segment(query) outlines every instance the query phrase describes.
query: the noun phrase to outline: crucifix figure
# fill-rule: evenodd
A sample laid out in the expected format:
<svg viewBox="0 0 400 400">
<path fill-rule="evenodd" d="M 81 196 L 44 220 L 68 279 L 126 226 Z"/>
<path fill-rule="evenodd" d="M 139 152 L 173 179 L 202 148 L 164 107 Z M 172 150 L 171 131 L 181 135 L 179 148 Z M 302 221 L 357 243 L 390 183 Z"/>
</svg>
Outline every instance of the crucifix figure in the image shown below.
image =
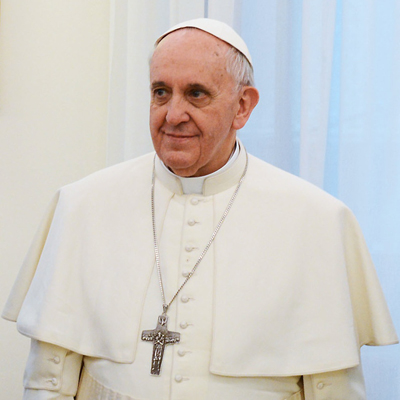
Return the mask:
<svg viewBox="0 0 400 400">
<path fill-rule="evenodd" d="M 144 341 L 150 341 L 154 342 L 153 346 L 153 350 L 151 370 L 151 375 L 159 375 L 161 367 L 165 345 L 179 343 L 180 339 L 180 333 L 168 331 L 167 324 L 168 318 L 166 314 L 163 314 L 158 317 L 158 321 L 157 326 L 154 330 L 145 330 L 142 332 L 141 339 Z"/>
</svg>

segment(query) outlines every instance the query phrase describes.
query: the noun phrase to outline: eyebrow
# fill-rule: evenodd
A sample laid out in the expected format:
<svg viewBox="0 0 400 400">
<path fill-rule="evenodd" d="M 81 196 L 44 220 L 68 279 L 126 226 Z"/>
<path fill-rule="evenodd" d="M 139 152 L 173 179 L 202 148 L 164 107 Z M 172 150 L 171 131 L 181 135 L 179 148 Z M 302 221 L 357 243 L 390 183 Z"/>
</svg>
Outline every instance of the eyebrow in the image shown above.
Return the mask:
<svg viewBox="0 0 400 400">
<path fill-rule="evenodd" d="M 197 83 L 192 83 L 188 85 L 188 89 L 199 89 L 204 91 L 209 92 L 209 89 L 205 86 L 203 84 Z M 156 81 L 151 84 L 151 89 L 154 89 L 159 87 L 168 86 L 164 81 Z"/>
<path fill-rule="evenodd" d="M 193 83 L 188 85 L 188 88 L 193 90 L 194 89 L 200 90 L 199 89 L 206 92 L 209 92 L 209 89 L 205 86 L 201 84 L 197 83 Z"/>
<path fill-rule="evenodd" d="M 157 82 L 153 82 L 151 85 L 151 89 L 153 89 L 157 87 L 164 86 L 168 86 L 164 83 L 166 82 L 160 81 L 156 81 Z"/>
</svg>

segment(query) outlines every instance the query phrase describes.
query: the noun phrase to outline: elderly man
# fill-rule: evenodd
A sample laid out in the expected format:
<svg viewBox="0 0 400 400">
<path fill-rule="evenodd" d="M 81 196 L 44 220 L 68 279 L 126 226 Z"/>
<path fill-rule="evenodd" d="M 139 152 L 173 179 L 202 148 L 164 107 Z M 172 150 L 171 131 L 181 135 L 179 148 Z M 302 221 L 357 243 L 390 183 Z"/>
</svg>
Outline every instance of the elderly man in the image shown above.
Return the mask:
<svg viewBox="0 0 400 400">
<path fill-rule="evenodd" d="M 19 331 L 33 339 L 24 379 L 25 399 L 77 399 L 81 400 L 242 399 L 284 400 L 366 399 L 358 350 L 362 344 L 391 344 L 397 340 L 376 275 L 355 219 L 343 204 L 307 183 L 248 155 L 235 133 L 245 125 L 259 98 L 253 84 L 251 58 L 244 42 L 231 28 L 215 20 L 199 19 L 176 26 L 159 39 L 150 64 L 151 95 L 150 128 L 156 156 L 151 154 L 104 170 L 59 190 L 32 246 L 2 316 L 18 322 Z"/>
</svg>

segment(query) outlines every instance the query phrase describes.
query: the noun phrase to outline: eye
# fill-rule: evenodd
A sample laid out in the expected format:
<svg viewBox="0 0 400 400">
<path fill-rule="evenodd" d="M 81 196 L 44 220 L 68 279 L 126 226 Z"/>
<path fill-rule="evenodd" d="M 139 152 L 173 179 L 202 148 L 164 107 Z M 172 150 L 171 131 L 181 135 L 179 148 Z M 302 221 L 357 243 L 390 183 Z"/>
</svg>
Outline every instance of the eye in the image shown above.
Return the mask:
<svg viewBox="0 0 400 400">
<path fill-rule="evenodd" d="M 201 88 L 192 88 L 194 89 L 188 91 L 187 95 L 190 102 L 197 107 L 202 107 L 207 105 L 211 101 L 211 97 L 209 93 L 205 90 Z"/>
<path fill-rule="evenodd" d="M 191 98 L 198 100 L 205 98 L 208 95 L 205 92 L 205 91 L 198 89 L 194 90 L 191 90 L 189 94 Z"/>
<path fill-rule="evenodd" d="M 153 90 L 153 95 L 158 98 L 161 98 L 167 95 L 165 94 L 167 93 L 165 89 L 160 88 Z"/>
<path fill-rule="evenodd" d="M 196 90 L 191 93 L 192 97 L 196 98 L 200 98 L 206 94 L 204 92 L 199 90 Z"/>
<path fill-rule="evenodd" d="M 168 101 L 170 92 L 165 88 L 160 87 L 158 88 L 154 88 L 152 92 L 152 101 L 156 104 L 163 104 Z"/>
</svg>

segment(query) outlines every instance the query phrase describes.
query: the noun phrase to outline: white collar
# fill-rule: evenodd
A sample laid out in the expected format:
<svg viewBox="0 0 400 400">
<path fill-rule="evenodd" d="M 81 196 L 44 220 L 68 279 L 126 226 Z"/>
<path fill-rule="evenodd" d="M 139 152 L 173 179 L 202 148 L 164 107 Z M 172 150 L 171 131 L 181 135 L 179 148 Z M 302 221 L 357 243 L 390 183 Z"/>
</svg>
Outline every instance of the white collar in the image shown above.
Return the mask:
<svg viewBox="0 0 400 400">
<path fill-rule="evenodd" d="M 227 189 L 238 182 L 243 171 L 246 160 L 246 156 L 244 147 L 240 140 L 237 140 L 235 150 L 226 164 L 218 170 L 208 175 L 199 177 L 185 178 L 179 176 L 170 171 L 160 159 L 157 156 L 155 165 L 157 178 L 161 180 L 161 182 L 171 190 L 177 194 L 196 194 L 211 195 Z"/>
</svg>

